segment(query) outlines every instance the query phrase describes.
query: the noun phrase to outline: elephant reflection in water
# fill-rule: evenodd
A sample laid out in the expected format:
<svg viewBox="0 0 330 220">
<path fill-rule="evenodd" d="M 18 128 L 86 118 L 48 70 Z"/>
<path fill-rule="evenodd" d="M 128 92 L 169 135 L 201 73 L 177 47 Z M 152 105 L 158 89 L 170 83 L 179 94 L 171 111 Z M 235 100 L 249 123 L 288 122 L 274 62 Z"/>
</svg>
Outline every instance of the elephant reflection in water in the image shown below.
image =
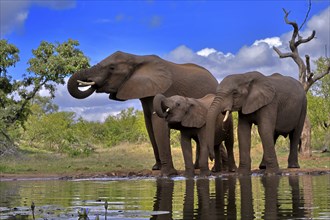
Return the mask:
<svg viewBox="0 0 330 220">
<path fill-rule="evenodd" d="M 311 202 L 307 198 L 312 195 L 310 188 L 312 187 L 312 183 L 311 178 L 313 177 L 309 175 L 299 176 L 295 175 L 291 175 L 284 179 L 288 179 L 289 185 L 291 189 L 292 207 L 288 209 L 284 207 L 281 210 L 281 196 L 291 197 L 287 195 L 283 195 L 279 196 L 278 188 L 280 180 L 279 176 L 262 177 L 262 184 L 265 190 L 265 209 L 263 219 L 271 219 L 290 218 L 295 219 L 312 218 L 311 210 Z M 309 184 L 300 184 L 301 180 Z M 307 194 L 304 194 L 306 188 Z M 307 208 L 303 208 L 307 206 Z"/>
<path fill-rule="evenodd" d="M 174 181 L 173 179 L 163 178 L 158 178 L 156 182 L 157 186 L 157 189 L 154 202 L 153 211 L 166 211 L 170 213 L 166 214 L 154 215 L 149 219 L 154 219 L 163 220 L 172 219 L 172 209 L 173 197 L 174 185 Z"/>
<path fill-rule="evenodd" d="M 284 213 L 286 217 L 299 218 L 312 218 L 312 215 L 311 210 L 312 202 L 310 197 L 313 195 L 311 190 L 312 186 L 312 176 L 308 175 L 302 176 L 301 177 L 294 175 L 296 176 L 290 176 L 288 177 L 289 181 L 289 184 L 291 188 L 292 200 L 292 210 L 286 210 L 290 212 L 288 213 Z M 299 184 L 301 179 L 302 180 L 304 184 Z M 300 186 L 303 185 L 303 187 Z"/>
<path fill-rule="evenodd" d="M 210 192 L 209 179 L 197 179 L 196 183 L 197 187 L 198 203 L 198 210 L 196 210 L 197 214 L 196 219 L 237 219 L 236 197 L 235 189 L 236 191 L 236 177 L 232 176 L 229 176 L 228 179 L 224 179 L 218 178 L 215 179 L 215 197 Z"/>
<path fill-rule="evenodd" d="M 236 212 L 237 214 L 235 197 L 236 177 L 230 176 L 225 180 L 218 178 L 215 179 L 215 196 L 210 197 L 209 182 L 210 180 L 206 178 L 202 178 L 195 180 L 190 178 L 185 180 L 185 191 L 183 205 L 183 219 L 223 219 L 227 217 L 231 219 L 236 219 Z M 152 215 L 151 219 L 172 219 L 176 217 L 173 214 L 173 209 L 174 179 L 167 179 L 161 178 L 157 180 L 157 189 L 154 206 L 154 211 L 168 211 L 169 214 Z M 196 183 L 198 202 L 194 200 L 195 182 Z M 196 210 L 195 202 L 199 205 Z"/>
<path fill-rule="evenodd" d="M 261 180 L 262 184 L 264 188 L 265 196 L 265 207 L 263 219 L 278 219 L 279 207 L 278 196 L 279 176 L 271 176 L 267 177 L 263 176 Z"/>
<path fill-rule="evenodd" d="M 297 218 L 306 218 L 306 212 L 300 207 L 304 207 L 304 203 L 305 199 L 300 193 L 301 190 L 299 184 L 299 176 L 293 175 L 295 176 L 290 175 L 288 178 L 290 189 L 291 187 L 292 207 L 293 208 L 287 209 L 285 207 L 281 209 L 281 202 L 287 203 L 287 200 L 284 201 L 280 199 L 282 196 L 287 197 L 291 197 L 285 194 L 279 196 L 279 190 L 278 190 L 281 176 L 276 175 L 272 176 L 265 176 L 261 177 L 261 182 L 264 189 L 264 198 L 257 198 L 258 200 L 264 200 L 264 209 L 262 213 L 261 219 L 266 219 Z M 255 207 L 253 207 L 254 201 L 256 198 L 255 194 L 253 197 L 252 182 L 250 177 L 244 177 L 239 179 L 241 191 L 241 219 L 254 219 L 256 214 Z M 303 176 L 308 178 L 309 176 Z"/>
<path fill-rule="evenodd" d="M 306 198 L 308 195 L 301 193 L 304 191 L 299 183 L 300 178 L 309 180 L 310 176 L 296 176 L 283 177 L 275 175 L 273 176 L 265 176 L 260 178 L 261 187 L 258 186 L 258 182 L 253 181 L 253 185 L 257 184 L 257 187 L 252 187 L 252 181 L 254 177 L 246 176 L 241 177 L 231 176 L 215 179 L 215 192 L 210 192 L 210 179 L 205 178 L 189 179 L 185 179 L 185 192 L 183 202 L 182 219 L 238 219 L 253 219 L 257 217 L 263 219 L 300 218 L 311 217 L 310 203 Z M 172 179 L 162 179 L 157 179 L 157 189 L 154 206 L 154 211 L 166 211 L 170 213 L 155 215 L 150 219 L 170 219 L 177 218 L 172 214 L 181 210 L 173 210 L 173 204 L 174 186 L 176 181 Z M 291 191 L 291 195 L 287 195 L 287 191 L 278 191 L 280 180 L 284 182 L 288 180 Z M 287 199 L 283 200 L 283 198 L 292 197 L 292 208 L 287 209 L 288 206 L 282 205 L 282 202 L 288 203 Z M 311 186 L 307 185 L 303 187 L 310 189 Z M 197 191 L 197 202 L 195 195 L 195 191 Z M 261 193 L 254 194 L 256 190 Z M 237 180 L 240 185 L 236 184 Z M 310 194 L 310 190 L 306 190 Z M 239 197 L 240 201 L 236 200 Z M 302 208 L 307 206 L 307 209 Z M 238 192 L 240 196 L 237 196 Z M 254 206 L 257 203 L 257 207 Z"/>
</svg>

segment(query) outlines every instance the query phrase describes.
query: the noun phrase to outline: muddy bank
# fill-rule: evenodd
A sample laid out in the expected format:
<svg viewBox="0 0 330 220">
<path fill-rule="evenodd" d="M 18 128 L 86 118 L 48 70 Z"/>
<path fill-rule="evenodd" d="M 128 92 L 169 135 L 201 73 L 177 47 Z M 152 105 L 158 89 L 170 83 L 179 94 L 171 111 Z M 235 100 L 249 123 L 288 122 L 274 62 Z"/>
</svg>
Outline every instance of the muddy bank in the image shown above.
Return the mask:
<svg viewBox="0 0 330 220">
<path fill-rule="evenodd" d="M 40 173 L 18 174 L 0 174 L 1 181 L 29 180 L 75 180 L 82 179 L 105 178 L 137 178 L 135 177 L 144 178 L 152 178 L 161 177 L 160 171 L 145 170 L 140 171 L 136 172 L 127 171 L 127 172 L 122 171 L 118 172 L 115 171 L 111 172 L 105 172 L 97 173 L 79 172 L 67 174 L 46 174 Z M 314 168 L 312 169 L 282 169 L 280 174 L 276 174 L 281 176 L 294 175 L 319 175 L 330 174 L 330 168 Z M 220 172 L 218 173 L 212 173 L 212 176 L 216 177 L 223 176 L 234 175 L 238 175 L 237 173 L 227 172 Z M 251 175 L 254 176 L 260 176 L 264 175 L 264 170 L 255 169 L 257 170 L 252 170 Z M 178 171 L 178 176 L 183 176 L 184 171 Z M 199 170 L 196 170 L 197 175 Z"/>
</svg>

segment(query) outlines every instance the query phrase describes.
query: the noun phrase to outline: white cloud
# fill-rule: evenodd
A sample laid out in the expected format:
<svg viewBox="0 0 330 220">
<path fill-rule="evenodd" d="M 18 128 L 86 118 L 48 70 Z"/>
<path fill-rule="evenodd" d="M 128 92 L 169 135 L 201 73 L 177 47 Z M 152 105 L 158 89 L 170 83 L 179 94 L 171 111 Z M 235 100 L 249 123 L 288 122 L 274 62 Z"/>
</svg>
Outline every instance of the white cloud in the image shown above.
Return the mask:
<svg viewBox="0 0 330 220">
<path fill-rule="evenodd" d="M 176 61 L 178 63 L 182 63 L 189 62 L 189 60 L 195 60 L 199 58 L 199 56 L 191 49 L 184 45 L 181 45 L 174 50 L 170 52 L 167 56 L 172 59 Z"/>
<path fill-rule="evenodd" d="M 75 7 L 75 0 L 67 0 L 57 1 L 53 0 L 45 1 L 32 1 L 34 0 L 16 1 L 12 0 L 12 1 L 6 0 L 8 1 L 0 1 L 0 27 L 1 25 L 0 35 L 2 39 L 4 35 L 14 31 L 21 30 L 24 26 L 25 21 L 28 20 L 29 10 L 32 5 L 37 5 L 53 9 L 58 10 L 66 9 Z"/>
<path fill-rule="evenodd" d="M 198 55 L 206 57 L 213 53 L 214 53 L 218 52 L 213 48 L 205 48 L 197 52 Z"/>
<path fill-rule="evenodd" d="M 267 38 L 259 40 L 256 40 L 253 44 L 254 46 L 258 46 L 260 43 L 264 43 L 268 44 L 268 45 L 271 49 L 274 46 L 278 47 L 282 45 L 282 43 L 279 37 L 273 37 L 271 38 Z"/>
<path fill-rule="evenodd" d="M 10 32 L 15 29 L 20 29 L 24 23 L 28 16 L 28 9 L 29 5 L 30 5 L 28 1 L 0 1 L 0 21 L 1 31 L 0 29 L 1 39 L 4 34 L 5 34 Z"/>
</svg>

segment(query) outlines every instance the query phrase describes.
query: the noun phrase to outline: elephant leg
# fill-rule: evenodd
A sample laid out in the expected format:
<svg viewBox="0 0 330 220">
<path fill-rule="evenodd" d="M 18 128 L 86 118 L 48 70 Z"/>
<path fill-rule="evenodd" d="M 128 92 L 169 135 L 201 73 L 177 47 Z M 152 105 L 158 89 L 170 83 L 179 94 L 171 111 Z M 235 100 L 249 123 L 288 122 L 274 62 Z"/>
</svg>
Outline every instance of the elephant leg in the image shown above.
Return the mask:
<svg viewBox="0 0 330 220">
<path fill-rule="evenodd" d="M 228 156 L 228 153 L 226 149 L 222 143 L 221 143 L 219 147 L 220 152 L 221 166 L 221 170 L 224 171 L 228 171 L 228 161 L 229 163 L 228 158 L 229 160 Z"/>
<path fill-rule="evenodd" d="M 263 170 L 266 169 L 266 163 L 264 155 L 263 155 L 261 163 L 259 165 L 259 169 Z"/>
<path fill-rule="evenodd" d="M 238 173 L 243 174 L 250 174 L 251 168 L 251 159 L 250 155 L 251 141 L 251 126 L 253 125 L 240 117 L 239 119 L 238 128 L 238 133 L 239 153 L 239 164 Z"/>
<path fill-rule="evenodd" d="M 231 172 L 235 172 L 237 169 L 235 162 L 234 151 L 233 153 L 234 143 L 234 138 L 232 134 L 231 134 L 226 138 L 225 142 L 225 146 L 226 146 L 228 162 L 227 161 L 228 167 L 228 171 Z"/>
<path fill-rule="evenodd" d="M 221 170 L 223 166 L 222 155 L 221 148 L 223 148 L 223 144 L 221 142 L 220 145 L 215 145 L 214 148 L 215 157 L 214 161 L 214 165 L 212 169 L 211 168 L 212 172 L 221 172 Z"/>
<path fill-rule="evenodd" d="M 263 152 L 264 150 L 263 156 L 266 166 L 266 173 L 276 173 L 279 171 L 279 167 L 277 159 L 275 150 L 274 137 L 274 128 L 269 124 L 274 124 L 270 122 L 268 123 L 260 123 L 258 126 L 258 131 L 262 142 L 263 148 Z"/>
<path fill-rule="evenodd" d="M 181 132 L 181 146 L 184 159 L 185 167 L 185 176 L 190 178 L 194 177 L 194 166 L 192 158 L 192 151 L 191 138 L 188 136 L 183 133 L 185 132 Z"/>
<path fill-rule="evenodd" d="M 196 154 L 194 166 L 195 169 L 199 169 L 200 168 L 199 164 L 200 148 L 200 144 L 198 138 L 194 138 L 194 139 L 196 143 Z"/>
<path fill-rule="evenodd" d="M 301 133 L 302 133 L 306 118 L 306 110 L 303 110 L 299 122 L 297 126 L 289 136 L 290 140 L 290 151 L 288 159 L 288 168 L 300 168 L 298 161 L 298 145 L 302 144 L 301 143 Z"/>
<path fill-rule="evenodd" d="M 291 132 L 289 136 L 290 142 L 290 151 L 288 159 L 288 168 L 300 168 L 298 161 L 298 147 L 300 140 L 301 132 L 294 130 L 296 131 Z"/>
<path fill-rule="evenodd" d="M 208 166 L 209 150 L 207 146 L 206 137 L 206 130 L 204 126 L 200 132 L 198 136 L 200 144 L 200 155 L 199 160 L 200 170 L 200 174 L 199 176 L 203 177 L 208 176 L 210 175 L 210 171 Z"/>
<path fill-rule="evenodd" d="M 264 153 L 263 156 L 263 157 L 261 162 L 259 166 L 259 169 L 266 169 L 266 162 L 264 157 Z M 280 135 L 276 134 L 274 136 L 274 146 L 276 142 L 279 136 Z"/>
<path fill-rule="evenodd" d="M 152 119 L 153 131 L 158 149 L 160 159 L 161 163 L 161 174 L 164 176 L 176 175 L 178 173 L 177 172 L 174 168 L 172 158 L 170 146 L 170 134 L 168 126 L 165 120 L 161 118 L 159 118 L 155 113 L 153 116 L 152 114 Z"/>
<path fill-rule="evenodd" d="M 156 142 L 154 133 L 153 129 L 152 118 L 152 113 L 154 113 L 150 109 L 151 106 L 147 103 L 149 103 L 147 100 L 143 99 L 142 101 L 141 99 L 144 115 L 146 128 L 153 148 L 154 156 L 156 161 L 157 162 L 153 165 L 152 170 L 160 170 L 161 168 L 161 161 L 159 155 L 158 147 Z M 151 98 L 151 102 L 152 104 L 152 100 Z"/>
</svg>

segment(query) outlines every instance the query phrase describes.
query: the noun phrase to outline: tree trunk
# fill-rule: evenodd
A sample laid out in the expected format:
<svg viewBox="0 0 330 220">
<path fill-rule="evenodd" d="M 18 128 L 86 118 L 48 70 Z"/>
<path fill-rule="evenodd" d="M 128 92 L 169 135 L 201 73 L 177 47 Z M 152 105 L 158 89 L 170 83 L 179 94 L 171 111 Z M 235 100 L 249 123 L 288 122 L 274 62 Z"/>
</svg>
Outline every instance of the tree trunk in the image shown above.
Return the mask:
<svg viewBox="0 0 330 220">
<path fill-rule="evenodd" d="M 305 121 L 303 129 L 301 136 L 301 142 L 299 148 L 299 153 L 304 156 L 306 157 L 310 157 L 312 155 L 311 146 L 311 124 L 309 119 L 307 115 L 306 116 Z"/>
</svg>

